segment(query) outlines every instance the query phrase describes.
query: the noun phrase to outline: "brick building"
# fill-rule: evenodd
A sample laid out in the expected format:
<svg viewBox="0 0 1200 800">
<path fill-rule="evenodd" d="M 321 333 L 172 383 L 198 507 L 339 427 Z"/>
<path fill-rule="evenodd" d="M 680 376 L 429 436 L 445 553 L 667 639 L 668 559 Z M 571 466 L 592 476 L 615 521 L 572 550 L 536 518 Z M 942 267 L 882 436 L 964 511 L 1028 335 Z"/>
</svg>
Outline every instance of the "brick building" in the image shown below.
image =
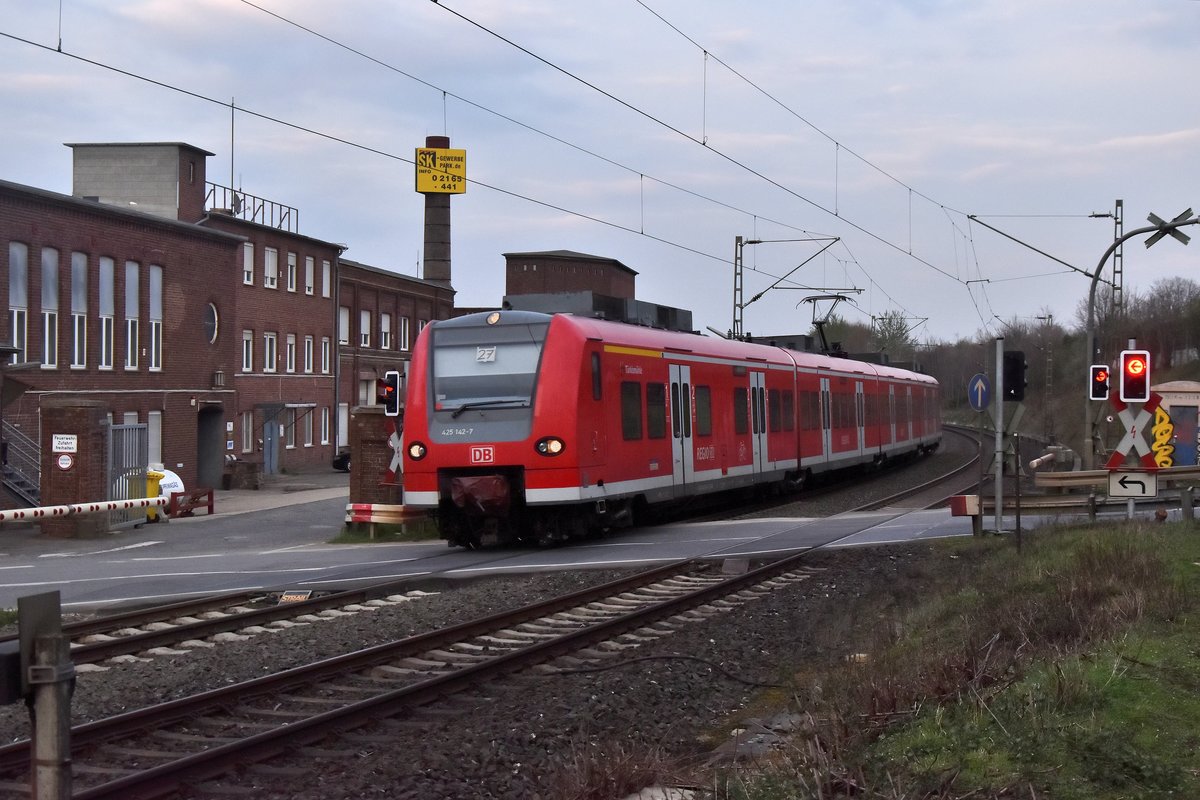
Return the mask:
<svg viewBox="0 0 1200 800">
<path fill-rule="evenodd" d="M 4 442 L 39 441 L 42 401 L 76 398 L 104 401 L 111 423 L 145 426 L 149 463 L 162 462 L 191 486 L 219 486 L 228 474 L 326 468 L 346 436 L 349 406 L 374 399 L 361 382 L 385 363 L 396 369 L 424 321 L 449 316 L 452 289 L 340 259 L 343 246 L 298 233 L 298 210 L 205 181 L 207 151 L 184 143 L 73 144 L 73 195 L 0 181 L 0 284 L 9 287 L 5 329 L 15 353 L 4 368 Z M 9 506 L 28 503 L 9 496 Z"/>
<path fill-rule="evenodd" d="M 349 409 L 354 406 L 375 404 L 378 380 L 389 370 L 397 370 L 405 377 L 416 336 L 429 321 L 450 318 L 455 291 L 440 283 L 400 275 L 346 259 L 341 259 L 338 294 L 338 348 L 340 363 L 338 395 L 340 446 L 348 446 L 345 434 L 349 429 Z"/>
</svg>

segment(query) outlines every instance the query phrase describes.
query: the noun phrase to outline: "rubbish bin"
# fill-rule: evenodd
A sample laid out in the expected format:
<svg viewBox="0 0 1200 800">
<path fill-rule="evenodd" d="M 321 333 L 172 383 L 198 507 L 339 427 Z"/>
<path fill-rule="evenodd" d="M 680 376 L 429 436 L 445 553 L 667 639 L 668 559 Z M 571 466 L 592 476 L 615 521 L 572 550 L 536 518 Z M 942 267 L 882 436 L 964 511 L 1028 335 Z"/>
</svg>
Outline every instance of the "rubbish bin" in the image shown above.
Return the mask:
<svg viewBox="0 0 1200 800">
<path fill-rule="evenodd" d="M 146 498 L 156 498 L 160 496 L 160 481 L 165 477 L 165 473 L 151 469 L 147 471 L 147 483 Z M 146 513 L 148 522 L 158 522 L 160 518 L 160 512 L 159 507 L 153 506 L 148 506 Z"/>
</svg>

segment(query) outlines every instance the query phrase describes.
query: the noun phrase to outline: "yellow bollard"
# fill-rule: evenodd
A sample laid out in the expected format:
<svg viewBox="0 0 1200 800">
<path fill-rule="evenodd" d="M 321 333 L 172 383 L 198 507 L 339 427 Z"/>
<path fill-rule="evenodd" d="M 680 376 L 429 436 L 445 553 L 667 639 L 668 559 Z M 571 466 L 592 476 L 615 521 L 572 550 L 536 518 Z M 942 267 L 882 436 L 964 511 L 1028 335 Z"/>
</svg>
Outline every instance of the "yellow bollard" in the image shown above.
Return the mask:
<svg viewBox="0 0 1200 800">
<path fill-rule="evenodd" d="M 160 494 L 160 481 L 165 477 L 164 473 L 153 470 L 147 470 L 147 483 L 146 498 L 157 498 Z M 147 519 L 150 523 L 159 521 L 159 509 L 155 506 L 151 506 L 147 508 Z"/>
</svg>

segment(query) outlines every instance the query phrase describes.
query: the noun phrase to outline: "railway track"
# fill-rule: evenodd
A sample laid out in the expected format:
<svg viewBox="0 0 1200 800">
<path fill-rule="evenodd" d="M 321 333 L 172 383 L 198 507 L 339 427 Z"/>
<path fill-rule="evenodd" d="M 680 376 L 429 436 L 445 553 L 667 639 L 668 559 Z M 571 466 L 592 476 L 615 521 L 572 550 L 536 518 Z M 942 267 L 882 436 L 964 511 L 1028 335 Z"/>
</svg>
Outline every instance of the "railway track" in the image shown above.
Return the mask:
<svg viewBox="0 0 1200 800">
<path fill-rule="evenodd" d="M 284 592 L 235 593 L 207 597 L 64 624 L 63 633 L 70 639 L 71 659 L 77 665 L 94 665 L 107 660 L 158 654 L 157 649 L 164 648 L 170 653 L 171 646 L 221 638 L 223 634 L 242 637 L 293 625 L 332 620 L 347 613 L 360 613 L 417 599 L 426 593 L 418 591 L 405 591 L 400 583 L 390 582 L 360 589 L 333 592 L 295 601 L 283 600 Z M 0 642 L 17 639 L 17 633 L 0 636 Z"/>
<path fill-rule="evenodd" d="M 538 664 L 554 668 L 555 659 L 569 657 L 568 668 L 616 660 L 640 646 L 811 576 L 798 555 L 739 575 L 723 576 L 710 564 L 675 564 L 505 613 L 424 634 L 80 726 L 71 731 L 71 760 L 77 786 L 73 798 L 153 798 L 218 778 L 239 765 L 263 761 L 289 749 L 377 720 L 401 715 Z M 0 794 L 28 793 L 29 746 L 20 742 L 0 749 Z"/>
</svg>

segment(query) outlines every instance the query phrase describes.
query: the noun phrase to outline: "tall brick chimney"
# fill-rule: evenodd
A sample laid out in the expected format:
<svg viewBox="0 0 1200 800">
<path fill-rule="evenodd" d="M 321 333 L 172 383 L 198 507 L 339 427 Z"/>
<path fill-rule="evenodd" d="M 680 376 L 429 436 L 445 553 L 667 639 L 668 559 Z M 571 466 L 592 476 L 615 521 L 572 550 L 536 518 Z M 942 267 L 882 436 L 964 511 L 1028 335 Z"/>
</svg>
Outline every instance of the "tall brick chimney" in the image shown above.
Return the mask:
<svg viewBox="0 0 1200 800">
<path fill-rule="evenodd" d="M 425 193 L 424 253 L 423 268 L 423 279 L 451 289 L 451 222 L 450 209 L 451 193 Z M 426 148 L 450 148 L 450 138 L 445 136 L 427 136 L 426 141 Z"/>
</svg>

